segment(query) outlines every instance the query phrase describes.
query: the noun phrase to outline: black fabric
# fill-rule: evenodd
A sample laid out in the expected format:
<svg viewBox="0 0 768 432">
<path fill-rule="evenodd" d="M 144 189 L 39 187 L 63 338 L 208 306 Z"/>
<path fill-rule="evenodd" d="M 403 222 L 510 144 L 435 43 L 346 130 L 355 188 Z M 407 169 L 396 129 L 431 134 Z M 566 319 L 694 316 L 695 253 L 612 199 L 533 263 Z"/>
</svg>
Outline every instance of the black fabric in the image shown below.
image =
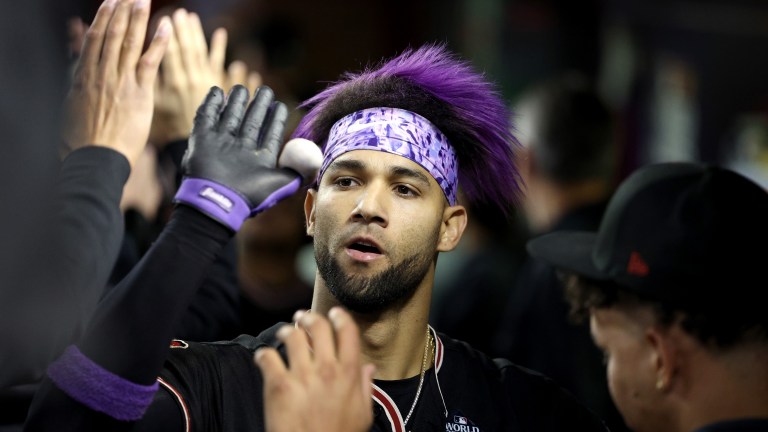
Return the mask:
<svg viewBox="0 0 768 432">
<path fill-rule="evenodd" d="M 761 419 L 746 419 L 723 421 L 708 425 L 698 429 L 693 432 L 761 432 L 768 431 L 768 419 L 763 418 Z"/>
<path fill-rule="evenodd" d="M 509 296 L 504 314 L 495 336 L 495 352 L 519 365 L 535 370 L 551 378 L 577 397 L 583 403 L 602 417 L 613 431 L 623 431 L 627 429 L 610 396 L 600 350 L 595 346 L 591 339 L 588 323 L 575 324 L 568 319 L 569 306 L 564 297 L 564 289 L 555 268 L 546 262 L 529 256 L 521 267 Z M 571 210 L 558 221 L 552 230 L 596 230 L 600 224 L 607 202 L 599 202 Z"/>
<path fill-rule="evenodd" d="M 24 254 L 16 258 L 15 276 L 2 281 L 3 288 L 0 292 L 0 339 L 3 345 L 0 357 L 0 425 L 21 424 L 26 416 L 29 405 L 48 364 L 58 357 L 67 345 L 73 343 L 82 332 L 95 309 L 119 247 L 122 228 L 122 217 L 119 206 L 123 186 L 129 174 L 130 167 L 126 158 L 115 150 L 99 147 L 86 147 L 69 154 L 62 164 L 49 207 L 52 212 L 43 219 L 55 229 L 48 230 L 44 241 L 30 245 L 31 257 Z"/>
<path fill-rule="evenodd" d="M 496 363 L 465 344 L 441 335 L 444 346 L 444 360 L 438 376 L 440 388 L 450 413 L 460 413 L 482 431 L 514 431 L 518 430 L 545 431 L 577 430 L 582 431 L 605 430 L 601 421 L 549 379 L 505 361 Z M 277 325 L 256 337 L 244 335 L 231 342 L 190 344 L 188 349 L 173 349 L 161 377 L 182 394 L 191 414 L 191 427 L 193 431 L 216 431 L 263 430 L 262 394 L 262 380 L 258 370 L 253 363 L 253 352 L 260 346 L 274 346 L 282 351 L 282 347 L 274 337 Z M 421 396 L 407 429 L 446 431 L 444 408 L 433 369 L 426 376 Z M 413 400 L 418 382 L 417 377 L 397 382 L 383 383 L 382 388 L 400 387 L 402 391 L 401 414 L 405 416 Z M 383 410 L 379 407 L 375 412 L 374 430 L 393 430 Z M 142 422 L 142 430 L 158 430 Z"/>
<path fill-rule="evenodd" d="M 154 383 L 168 353 L 168 344 L 174 333 L 174 328 L 206 274 L 209 267 L 232 234 L 229 229 L 191 208 L 179 206 L 159 239 L 126 278 L 108 294 L 100 304 L 79 345 L 85 355 L 105 369 L 132 382 L 145 385 Z M 78 430 L 109 430 L 100 419 L 104 416 L 76 403 L 63 403 L 61 399 L 69 399 L 45 378 L 43 387 L 36 393 L 25 430 L 55 431 Z M 69 416 L 62 413 L 71 413 L 74 419 L 69 422 Z M 116 427 L 126 427 L 120 422 L 115 422 Z"/>
</svg>

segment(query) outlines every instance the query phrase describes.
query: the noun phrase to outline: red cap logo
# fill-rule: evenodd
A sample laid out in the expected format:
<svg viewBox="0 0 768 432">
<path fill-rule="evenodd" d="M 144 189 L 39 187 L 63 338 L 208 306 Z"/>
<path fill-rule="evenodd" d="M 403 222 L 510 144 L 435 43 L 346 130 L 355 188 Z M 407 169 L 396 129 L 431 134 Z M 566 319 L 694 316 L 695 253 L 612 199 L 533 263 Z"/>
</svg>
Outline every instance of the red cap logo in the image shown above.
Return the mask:
<svg viewBox="0 0 768 432">
<path fill-rule="evenodd" d="M 649 268 L 646 262 L 642 258 L 638 252 L 633 251 L 630 256 L 626 271 L 630 274 L 636 276 L 643 277 L 647 276 L 649 272 Z"/>
</svg>

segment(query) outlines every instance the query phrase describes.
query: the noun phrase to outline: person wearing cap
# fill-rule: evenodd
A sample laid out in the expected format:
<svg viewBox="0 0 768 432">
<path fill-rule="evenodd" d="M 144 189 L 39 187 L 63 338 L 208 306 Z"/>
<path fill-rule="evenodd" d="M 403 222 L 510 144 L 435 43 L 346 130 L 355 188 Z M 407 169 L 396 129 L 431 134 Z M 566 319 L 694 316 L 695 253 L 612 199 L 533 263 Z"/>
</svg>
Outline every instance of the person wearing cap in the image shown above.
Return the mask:
<svg viewBox="0 0 768 432">
<path fill-rule="evenodd" d="M 38 393 L 27 430 L 113 429 L 156 430 L 392 430 L 511 431 L 605 430 L 603 423 L 551 380 L 502 360 L 496 361 L 430 327 L 427 322 L 437 256 L 457 246 L 467 222 L 466 209 L 456 201 L 459 184 L 469 199 L 494 204 L 509 211 L 519 190 L 508 111 L 491 84 L 440 45 L 430 45 L 406 52 L 369 70 L 349 75 L 307 102 L 308 112 L 293 135 L 323 145 L 323 162 L 304 203 L 308 234 L 313 237 L 318 266 L 311 312 L 298 313 L 292 325 L 279 324 L 257 336 L 243 335 L 232 341 L 213 343 L 171 342 L 173 325 L 216 254 L 247 217 L 267 208 L 299 189 L 301 180 L 292 170 L 275 166 L 286 112 L 267 88 L 260 88 L 247 110 L 248 91 L 238 86 L 226 100 L 220 89 L 213 89 L 199 109 L 185 160 L 185 179 L 176 197 L 179 204 L 164 233 L 132 274 L 105 299 L 83 341 L 70 349 L 50 368 L 44 390 Z M 281 355 L 289 357 L 290 371 L 304 371 L 301 382 L 325 380 L 329 394 L 308 404 L 315 410 L 289 415 L 263 407 L 282 400 L 286 409 L 307 405 L 307 394 L 288 392 L 294 385 L 281 379 Z M 354 322 L 361 332 L 351 344 L 342 344 L 344 327 Z M 323 318 L 328 312 L 340 336 L 336 347 Z M 293 422 L 309 418 L 309 424 L 292 429 Z M 350 398 L 337 396 L 350 388 Z M 347 321 L 340 307 L 350 311 Z"/>
<path fill-rule="evenodd" d="M 623 182 L 610 202 L 598 232 L 561 231 L 540 237 L 528 243 L 530 253 L 562 269 L 568 298 L 575 316 L 588 316 L 593 339 L 605 354 L 610 392 L 629 427 L 637 431 L 768 431 L 768 321 L 762 291 L 763 245 L 768 244 L 768 194 L 761 187 L 731 170 L 691 163 L 664 163 L 642 167 Z"/>
</svg>

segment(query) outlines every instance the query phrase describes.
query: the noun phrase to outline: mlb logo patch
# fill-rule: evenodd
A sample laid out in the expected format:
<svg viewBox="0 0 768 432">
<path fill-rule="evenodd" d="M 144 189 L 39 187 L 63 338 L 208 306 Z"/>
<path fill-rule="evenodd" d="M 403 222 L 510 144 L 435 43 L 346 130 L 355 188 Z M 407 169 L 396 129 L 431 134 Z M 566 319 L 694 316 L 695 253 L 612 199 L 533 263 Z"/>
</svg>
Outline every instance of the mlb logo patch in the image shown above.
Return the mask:
<svg viewBox="0 0 768 432">
<path fill-rule="evenodd" d="M 463 413 L 458 410 L 452 410 L 446 420 L 446 432 L 481 432 L 481 429 L 477 426 L 467 417 Z"/>
</svg>

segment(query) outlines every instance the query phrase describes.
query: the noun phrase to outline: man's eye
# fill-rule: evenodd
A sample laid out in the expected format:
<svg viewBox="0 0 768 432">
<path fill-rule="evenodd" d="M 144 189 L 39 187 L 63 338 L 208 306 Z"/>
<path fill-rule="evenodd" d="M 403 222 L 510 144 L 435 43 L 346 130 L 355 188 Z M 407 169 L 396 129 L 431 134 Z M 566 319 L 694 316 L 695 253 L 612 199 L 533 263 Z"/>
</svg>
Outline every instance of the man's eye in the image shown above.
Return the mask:
<svg viewBox="0 0 768 432">
<path fill-rule="evenodd" d="M 340 178 L 336 180 L 336 184 L 339 186 L 344 187 L 349 187 L 353 185 L 354 183 L 352 179 L 350 178 Z"/>
<path fill-rule="evenodd" d="M 413 196 L 417 195 L 416 191 L 409 187 L 404 185 L 400 185 L 396 186 L 396 192 L 401 195 L 408 195 Z"/>
</svg>

